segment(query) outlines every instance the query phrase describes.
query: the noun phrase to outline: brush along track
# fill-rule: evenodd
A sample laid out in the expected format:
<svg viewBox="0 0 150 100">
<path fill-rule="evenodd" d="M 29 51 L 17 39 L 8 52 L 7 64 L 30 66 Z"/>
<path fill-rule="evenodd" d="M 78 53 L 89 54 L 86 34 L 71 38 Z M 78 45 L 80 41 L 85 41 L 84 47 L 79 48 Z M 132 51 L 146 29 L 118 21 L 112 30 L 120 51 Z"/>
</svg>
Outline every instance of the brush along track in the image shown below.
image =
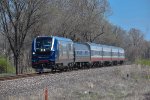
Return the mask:
<svg viewBox="0 0 150 100">
<path fill-rule="evenodd" d="M 50 73 L 47 72 L 45 72 L 41 74 L 37 73 L 24 74 L 14 75 L 10 76 L 0 77 L 0 81 L 3 81 L 17 79 L 22 78 L 31 77 L 43 75 L 46 75 Z"/>
</svg>

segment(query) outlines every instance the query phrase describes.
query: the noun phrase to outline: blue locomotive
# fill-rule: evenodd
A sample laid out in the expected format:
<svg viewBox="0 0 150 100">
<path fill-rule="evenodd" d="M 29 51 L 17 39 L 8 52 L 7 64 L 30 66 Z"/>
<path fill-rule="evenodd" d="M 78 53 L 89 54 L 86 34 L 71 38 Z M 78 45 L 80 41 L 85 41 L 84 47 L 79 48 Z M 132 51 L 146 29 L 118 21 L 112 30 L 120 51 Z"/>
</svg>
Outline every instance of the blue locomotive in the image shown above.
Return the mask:
<svg viewBox="0 0 150 100">
<path fill-rule="evenodd" d="M 32 43 L 32 66 L 37 72 L 41 72 L 45 69 L 50 69 L 54 70 L 59 69 L 70 69 L 74 68 L 93 67 L 102 66 L 107 64 L 112 65 L 122 64 L 125 60 L 124 49 L 117 47 L 104 45 L 92 43 L 74 43 L 71 39 L 67 38 L 52 36 L 39 36 L 35 38 Z"/>
</svg>

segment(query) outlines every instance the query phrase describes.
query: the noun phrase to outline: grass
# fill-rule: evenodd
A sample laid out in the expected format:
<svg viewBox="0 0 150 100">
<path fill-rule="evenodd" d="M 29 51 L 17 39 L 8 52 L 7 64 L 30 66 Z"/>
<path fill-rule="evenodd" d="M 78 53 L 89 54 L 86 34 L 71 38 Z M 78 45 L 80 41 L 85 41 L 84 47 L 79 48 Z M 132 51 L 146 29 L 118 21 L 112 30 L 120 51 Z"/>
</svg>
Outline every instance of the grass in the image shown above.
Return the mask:
<svg viewBox="0 0 150 100">
<path fill-rule="evenodd" d="M 1 77 L 14 76 L 17 74 L 13 73 L 1 73 L 0 76 Z"/>
<path fill-rule="evenodd" d="M 150 59 L 139 59 L 141 60 L 137 60 L 136 63 L 142 65 L 146 66 L 150 66 Z"/>
<path fill-rule="evenodd" d="M 15 68 L 12 66 L 11 65 L 9 61 L 4 57 L 0 56 L 0 71 L 1 75 L 0 76 L 6 75 L 9 74 L 7 75 L 15 73 Z"/>
</svg>

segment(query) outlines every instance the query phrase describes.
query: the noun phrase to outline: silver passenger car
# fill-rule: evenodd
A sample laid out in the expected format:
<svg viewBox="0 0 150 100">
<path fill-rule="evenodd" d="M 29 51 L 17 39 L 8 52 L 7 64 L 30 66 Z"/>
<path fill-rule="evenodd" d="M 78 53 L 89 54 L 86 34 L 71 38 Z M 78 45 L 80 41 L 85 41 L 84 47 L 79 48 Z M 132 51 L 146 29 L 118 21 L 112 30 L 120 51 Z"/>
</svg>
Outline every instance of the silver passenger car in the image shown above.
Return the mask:
<svg viewBox="0 0 150 100">
<path fill-rule="evenodd" d="M 91 53 L 91 62 L 93 62 L 102 61 L 102 45 L 93 43 L 89 43 L 88 41 L 87 45 L 89 46 Z"/>
<path fill-rule="evenodd" d="M 84 43 L 74 43 L 74 48 L 75 52 L 74 50 L 75 54 L 74 57 L 75 55 L 75 62 L 90 62 L 90 48 Z"/>
</svg>

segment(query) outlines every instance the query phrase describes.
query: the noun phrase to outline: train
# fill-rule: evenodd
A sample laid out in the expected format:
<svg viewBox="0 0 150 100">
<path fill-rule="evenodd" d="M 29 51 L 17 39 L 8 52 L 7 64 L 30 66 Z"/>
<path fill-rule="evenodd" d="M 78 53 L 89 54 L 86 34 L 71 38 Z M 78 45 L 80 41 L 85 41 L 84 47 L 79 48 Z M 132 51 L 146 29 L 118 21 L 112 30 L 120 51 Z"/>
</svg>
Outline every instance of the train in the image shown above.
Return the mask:
<svg viewBox="0 0 150 100">
<path fill-rule="evenodd" d="M 39 36 L 35 38 L 32 43 L 32 68 L 34 68 L 37 72 L 42 73 L 44 69 L 59 70 L 69 69 L 78 68 L 86 68 L 97 67 L 113 65 L 123 64 L 125 61 L 125 52 L 123 48 L 119 47 L 105 45 L 87 42 L 81 43 L 72 41 L 71 39 L 62 37 L 52 36 Z"/>
</svg>

